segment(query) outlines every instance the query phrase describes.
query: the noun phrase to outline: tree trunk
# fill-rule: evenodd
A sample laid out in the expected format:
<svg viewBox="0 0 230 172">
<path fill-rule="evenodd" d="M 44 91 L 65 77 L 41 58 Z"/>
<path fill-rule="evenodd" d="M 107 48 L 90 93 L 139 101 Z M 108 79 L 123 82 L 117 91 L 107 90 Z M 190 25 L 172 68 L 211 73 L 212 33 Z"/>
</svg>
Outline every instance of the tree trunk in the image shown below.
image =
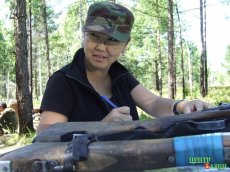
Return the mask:
<svg viewBox="0 0 230 172">
<path fill-rule="evenodd" d="M 36 67 L 32 69 L 34 69 L 34 86 L 35 94 L 37 101 L 39 98 L 39 94 L 38 83 L 39 83 L 38 79 L 38 75 L 40 68 L 39 69 L 38 57 L 37 52 L 38 54 L 38 49 L 36 45 L 35 44 L 34 50 L 35 64 Z"/>
<path fill-rule="evenodd" d="M 45 32 L 45 36 L 46 50 L 46 58 L 47 62 L 48 76 L 49 78 L 51 75 L 51 64 L 49 54 L 49 42 L 48 29 L 47 20 L 46 5 L 46 0 L 43 0 L 42 3 L 43 9 L 43 13 L 42 13 L 43 15 L 43 19 Z"/>
<path fill-rule="evenodd" d="M 206 37 L 207 36 L 206 33 L 207 33 L 206 30 L 206 0 L 204 0 L 204 41 L 205 55 L 204 54 L 205 62 L 205 66 L 204 64 L 205 69 L 204 74 L 205 72 L 205 94 L 207 97 L 208 93 L 208 76 L 207 61 L 207 52 Z"/>
<path fill-rule="evenodd" d="M 157 91 L 160 91 L 160 87 L 159 78 L 159 70 L 158 66 L 159 66 L 157 58 L 155 61 L 154 59 L 154 63 L 155 67 L 154 66 L 155 70 L 155 87 Z"/>
<path fill-rule="evenodd" d="M 169 79 L 168 96 L 169 98 L 174 99 L 175 97 L 175 66 L 174 49 L 174 32 L 173 11 L 173 0 L 168 0 L 168 14 L 169 18 L 168 25 L 168 69 L 169 67 L 168 74 L 168 81 Z"/>
<path fill-rule="evenodd" d="M 157 81 L 156 85 L 156 89 L 160 92 L 160 96 L 162 97 L 162 64 L 161 49 L 161 42 L 160 27 L 160 20 L 161 19 L 157 18 L 157 48 L 158 52 L 157 56 L 158 62 L 158 67 L 157 65 L 158 71 L 156 72 L 158 72 L 156 80 Z M 158 0 L 156 0 L 157 7 L 156 5 L 157 14 L 160 14 L 159 6 L 158 4 Z"/>
<path fill-rule="evenodd" d="M 43 93 L 42 88 L 42 67 L 41 62 L 41 58 L 38 54 L 37 63 L 38 61 L 38 73 L 39 87 L 39 98 L 41 101 Z"/>
<path fill-rule="evenodd" d="M 16 8 L 14 22 L 15 20 L 15 31 L 16 53 L 16 77 L 17 89 L 16 94 L 18 106 L 19 120 L 19 133 L 21 134 L 25 134 L 29 132 L 35 130 L 33 129 L 32 110 L 32 102 L 31 95 L 29 87 L 29 82 L 28 61 L 27 39 L 26 18 L 26 0 L 16 0 Z"/>
<path fill-rule="evenodd" d="M 184 100 L 186 95 L 185 89 L 186 91 L 185 80 L 184 65 L 184 53 L 183 42 L 182 33 L 181 22 L 179 14 L 177 4 L 176 6 L 176 10 L 179 23 L 179 29 L 180 39 L 181 55 L 181 69 L 182 75 L 181 73 L 182 77 L 182 96 Z"/>
<path fill-rule="evenodd" d="M 188 44 L 186 44 L 187 49 L 188 63 L 189 77 L 189 82 L 190 94 L 193 98 L 193 80 L 192 71 L 193 73 L 192 68 L 191 56 L 190 53 L 191 55 L 190 49 Z"/>
<path fill-rule="evenodd" d="M 200 27 L 201 39 L 201 43 L 202 47 L 200 59 L 200 92 L 202 97 L 205 97 L 206 96 L 205 85 L 205 56 L 206 52 L 205 47 L 204 34 L 203 17 L 204 19 L 203 14 L 203 0 L 200 0 Z"/>
<path fill-rule="evenodd" d="M 30 83 L 30 87 L 32 99 L 33 101 L 33 72 L 32 57 L 32 7 L 31 0 L 29 0 L 29 69 Z"/>
</svg>

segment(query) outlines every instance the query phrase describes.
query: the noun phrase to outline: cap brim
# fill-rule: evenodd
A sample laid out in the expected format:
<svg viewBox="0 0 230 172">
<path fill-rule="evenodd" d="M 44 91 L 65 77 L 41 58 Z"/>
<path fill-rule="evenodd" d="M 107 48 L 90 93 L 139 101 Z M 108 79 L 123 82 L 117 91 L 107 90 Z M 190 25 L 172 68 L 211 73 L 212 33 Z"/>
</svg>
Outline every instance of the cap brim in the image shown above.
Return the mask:
<svg viewBox="0 0 230 172">
<path fill-rule="evenodd" d="M 108 35 L 113 38 L 121 42 L 126 43 L 128 42 L 130 38 L 130 34 L 128 33 L 122 33 L 116 30 L 113 29 L 115 28 L 99 25 L 84 25 L 83 28 L 83 32 L 95 32 L 102 33 Z"/>
</svg>

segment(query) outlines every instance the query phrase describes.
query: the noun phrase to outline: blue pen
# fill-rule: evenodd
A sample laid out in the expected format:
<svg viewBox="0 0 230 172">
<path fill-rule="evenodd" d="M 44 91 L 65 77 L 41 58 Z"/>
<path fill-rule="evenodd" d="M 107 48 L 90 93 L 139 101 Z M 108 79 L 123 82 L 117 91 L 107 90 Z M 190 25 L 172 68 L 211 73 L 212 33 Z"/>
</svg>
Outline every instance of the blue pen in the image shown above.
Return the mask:
<svg viewBox="0 0 230 172">
<path fill-rule="evenodd" d="M 102 99 L 104 100 L 110 105 L 114 108 L 115 108 L 119 107 L 116 105 L 105 96 L 101 96 Z"/>
</svg>

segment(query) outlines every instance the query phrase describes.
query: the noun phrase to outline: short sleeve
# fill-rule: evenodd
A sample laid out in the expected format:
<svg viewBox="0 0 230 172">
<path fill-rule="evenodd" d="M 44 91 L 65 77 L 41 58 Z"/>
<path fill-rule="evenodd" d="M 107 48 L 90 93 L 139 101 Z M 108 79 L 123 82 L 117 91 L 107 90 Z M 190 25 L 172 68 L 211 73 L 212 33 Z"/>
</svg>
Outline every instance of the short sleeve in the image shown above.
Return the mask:
<svg viewBox="0 0 230 172">
<path fill-rule="evenodd" d="M 139 84 L 141 83 L 132 75 L 133 74 L 127 73 L 124 78 L 125 81 L 129 91 L 130 92 Z"/>
<path fill-rule="evenodd" d="M 66 77 L 63 73 L 59 72 L 56 72 L 50 77 L 47 83 L 46 88 L 41 104 L 40 110 L 42 111 L 46 110 L 47 111 L 52 111 L 63 114 L 64 115 L 68 117 L 72 110 L 73 106 L 73 96 L 71 87 Z"/>
</svg>

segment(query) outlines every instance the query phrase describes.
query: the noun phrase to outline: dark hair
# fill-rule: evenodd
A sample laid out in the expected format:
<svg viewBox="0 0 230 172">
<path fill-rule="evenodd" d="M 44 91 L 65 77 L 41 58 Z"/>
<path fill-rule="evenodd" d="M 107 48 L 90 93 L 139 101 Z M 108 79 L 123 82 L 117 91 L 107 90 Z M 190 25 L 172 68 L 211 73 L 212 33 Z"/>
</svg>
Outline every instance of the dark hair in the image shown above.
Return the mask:
<svg viewBox="0 0 230 172">
<path fill-rule="evenodd" d="M 0 107 L 5 108 L 3 109 L 7 108 L 7 104 L 5 102 L 1 102 L 0 105 Z"/>
</svg>

